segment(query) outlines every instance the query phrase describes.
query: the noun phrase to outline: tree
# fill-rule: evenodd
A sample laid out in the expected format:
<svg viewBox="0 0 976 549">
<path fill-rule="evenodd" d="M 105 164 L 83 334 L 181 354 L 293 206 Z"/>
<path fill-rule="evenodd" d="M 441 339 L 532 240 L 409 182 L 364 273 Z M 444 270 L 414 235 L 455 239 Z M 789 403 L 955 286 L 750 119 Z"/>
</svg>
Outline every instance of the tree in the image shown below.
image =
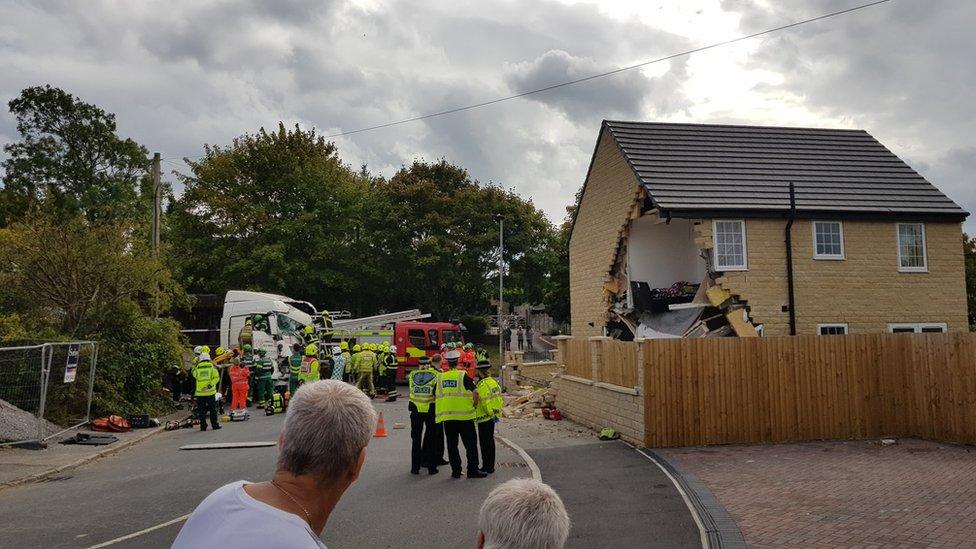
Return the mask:
<svg viewBox="0 0 976 549">
<path fill-rule="evenodd" d="M 134 211 L 148 212 L 146 201 L 140 198 L 140 183 L 146 179 L 149 162 L 146 149 L 132 140 L 118 137 L 115 116 L 98 107 L 81 101 L 63 90 L 48 85 L 24 89 L 19 96 L 8 103 L 9 107 L 16 120 L 21 140 L 4 146 L 8 157 L 2 164 L 4 171 L 3 188 L 0 192 L 0 226 L 7 225 L 44 205 L 67 215 L 83 214 L 89 222 L 111 222 L 133 216 Z"/>
<path fill-rule="evenodd" d="M 313 130 L 287 129 L 281 124 L 274 133 L 262 129 L 255 134 L 240 136 L 228 147 L 206 146 L 204 158 L 190 163 L 191 174 L 177 174 L 185 186 L 184 194 L 170 206 L 166 238 L 174 244 L 174 263 L 178 276 L 191 291 L 221 293 L 229 289 L 285 292 L 317 304 L 334 303 L 336 295 L 350 295 L 360 288 L 364 265 L 362 249 L 355 236 L 362 225 L 370 181 L 341 162 L 332 143 L 327 142 Z"/>
<path fill-rule="evenodd" d="M 967 296 L 968 314 L 969 322 L 970 326 L 976 326 L 976 238 L 972 238 L 965 234 L 963 236 L 964 252 L 965 276 Z"/>
</svg>

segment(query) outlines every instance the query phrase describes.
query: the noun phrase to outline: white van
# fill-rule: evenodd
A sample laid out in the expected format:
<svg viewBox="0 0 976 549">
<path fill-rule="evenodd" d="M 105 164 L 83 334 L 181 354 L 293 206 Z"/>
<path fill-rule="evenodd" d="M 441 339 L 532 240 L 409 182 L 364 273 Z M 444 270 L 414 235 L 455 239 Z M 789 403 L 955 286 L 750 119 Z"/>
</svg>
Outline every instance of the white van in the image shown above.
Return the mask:
<svg viewBox="0 0 976 549">
<path fill-rule="evenodd" d="M 267 316 L 270 333 L 253 330 L 253 348 L 266 348 L 267 356 L 277 365 L 273 377 L 276 382 L 286 381 L 289 373 L 288 358 L 292 353 L 293 345 L 302 341 L 301 333 L 305 326 L 311 326 L 316 309 L 311 303 L 292 299 L 286 296 L 261 292 L 241 291 L 228 291 L 225 297 L 220 327 L 220 345 L 227 349 L 238 347 L 238 338 L 246 320 L 256 314 Z"/>
</svg>

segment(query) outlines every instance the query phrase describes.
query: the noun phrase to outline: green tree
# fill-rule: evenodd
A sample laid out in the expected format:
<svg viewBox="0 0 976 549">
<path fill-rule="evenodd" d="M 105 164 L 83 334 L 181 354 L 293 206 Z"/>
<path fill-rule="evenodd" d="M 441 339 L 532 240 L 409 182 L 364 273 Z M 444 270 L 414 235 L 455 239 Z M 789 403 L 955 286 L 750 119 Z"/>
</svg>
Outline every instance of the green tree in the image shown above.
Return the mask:
<svg viewBox="0 0 976 549">
<path fill-rule="evenodd" d="M 366 260 L 355 235 L 362 225 L 370 181 L 341 162 L 332 143 L 327 142 L 313 130 L 287 129 L 281 124 L 275 132 L 260 131 L 237 138 L 229 147 L 206 146 L 204 158 L 190 163 L 191 173 L 177 175 L 185 187 L 183 195 L 170 206 L 166 239 L 174 244 L 174 263 L 178 276 L 191 291 L 221 293 L 230 289 L 282 292 L 320 304 L 335 303 L 335 295 L 350 295 L 358 289 Z"/>
<path fill-rule="evenodd" d="M 963 236 L 964 252 L 965 276 L 967 296 L 968 314 L 969 322 L 970 326 L 976 326 L 976 238 L 972 238 L 965 234 Z"/>
<path fill-rule="evenodd" d="M 5 226 L 44 206 L 68 215 L 83 214 L 89 222 L 112 222 L 132 216 L 135 211 L 148 212 L 148 202 L 140 198 L 140 190 L 147 191 L 146 176 L 149 163 L 146 149 L 132 140 L 118 137 L 115 115 L 78 99 L 61 89 L 48 85 L 24 89 L 19 96 L 9 102 L 10 112 L 14 115 L 21 140 L 4 146 L 8 157 L 2 164 L 4 171 L 3 188 L 0 192 L 0 226 Z"/>
</svg>

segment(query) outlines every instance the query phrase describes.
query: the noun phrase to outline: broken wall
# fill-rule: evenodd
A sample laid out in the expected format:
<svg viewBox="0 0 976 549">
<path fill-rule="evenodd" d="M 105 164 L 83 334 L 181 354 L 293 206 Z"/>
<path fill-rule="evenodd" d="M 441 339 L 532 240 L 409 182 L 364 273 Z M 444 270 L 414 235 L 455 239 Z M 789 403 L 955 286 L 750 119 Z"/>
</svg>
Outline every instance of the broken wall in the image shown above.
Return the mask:
<svg viewBox="0 0 976 549">
<path fill-rule="evenodd" d="M 886 332 L 888 323 L 911 322 L 946 322 L 950 331 L 966 331 L 968 327 L 961 226 L 957 223 L 925 223 L 928 273 L 899 273 L 895 223 L 884 221 L 843 221 L 845 260 L 813 260 L 812 221 L 796 220 L 792 230 L 796 307 L 797 335 L 816 334 L 818 323 L 846 323 L 850 334 Z M 748 304 L 754 324 L 764 324 L 764 335 L 789 335 L 789 314 L 782 309 L 788 303 L 784 233 L 786 221 L 781 219 L 746 219 L 746 231 L 748 271 L 725 272 L 715 282 Z M 712 249 L 712 220 L 707 219 L 695 226 L 699 245 Z"/>
<path fill-rule="evenodd" d="M 694 241 L 695 236 L 694 225 L 690 220 L 674 219 L 667 223 L 656 215 L 646 215 L 634 221 L 630 228 L 628 238 L 628 259 L 630 280 L 647 282 L 650 288 L 668 287 L 678 281 L 697 283 L 701 281 L 706 273 L 706 266 L 700 255 L 700 250 Z"/>
<path fill-rule="evenodd" d="M 576 336 L 601 335 L 606 322 L 608 307 L 603 288 L 615 259 L 620 238 L 628 222 L 639 210 L 642 191 L 634 174 L 607 130 L 603 130 L 586 181 L 569 246 L 570 267 L 571 331 Z"/>
</svg>

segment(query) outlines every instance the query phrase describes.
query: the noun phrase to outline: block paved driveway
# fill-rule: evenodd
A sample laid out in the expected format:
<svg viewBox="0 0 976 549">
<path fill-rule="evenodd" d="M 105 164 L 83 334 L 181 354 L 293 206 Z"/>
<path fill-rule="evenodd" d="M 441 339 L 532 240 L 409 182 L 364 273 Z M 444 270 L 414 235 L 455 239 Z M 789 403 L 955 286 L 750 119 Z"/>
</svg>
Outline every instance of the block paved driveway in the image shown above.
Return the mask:
<svg viewBox="0 0 976 549">
<path fill-rule="evenodd" d="M 670 449 L 657 452 L 704 482 L 736 521 L 749 547 L 972 547 L 976 546 L 976 448 L 941 444 L 920 440 L 902 439 L 894 446 L 883 446 L 877 441 L 853 441 Z"/>
</svg>

